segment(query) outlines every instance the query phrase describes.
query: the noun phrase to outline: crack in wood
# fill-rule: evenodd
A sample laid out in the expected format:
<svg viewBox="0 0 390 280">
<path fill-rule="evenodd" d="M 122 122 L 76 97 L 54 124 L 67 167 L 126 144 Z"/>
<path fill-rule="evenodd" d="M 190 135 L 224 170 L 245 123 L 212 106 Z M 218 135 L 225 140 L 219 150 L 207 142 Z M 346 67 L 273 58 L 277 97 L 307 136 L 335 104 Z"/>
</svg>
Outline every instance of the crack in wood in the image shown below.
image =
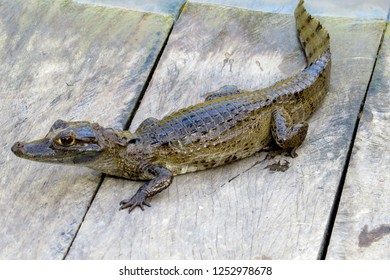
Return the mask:
<svg viewBox="0 0 390 280">
<path fill-rule="evenodd" d="M 329 215 L 329 219 L 325 230 L 324 235 L 323 241 L 318 255 L 318 259 L 325 259 L 326 257 L 336 218 L 345 182 L 349 167 L 353 149 L 355 142 L 359 126 L 361 112 L 363 112 L 369 89 L 370 88 L 374 73 L 377 63 L 380 51 L 382 47 L 388 23 L 387 22 L 384 26 L 377 51 L 376 56 L 371 72 L 370 78 L 367 85 L 363 99 L 360 106 L 360 109 L 357 115 L 353 133 L 351 138 L 350 143 L 344 165 L 343 169 L 339 183 L 334 199 L 332 207 Z M 389 10 L 388 17 L 390 13 Z"/>
</svg>

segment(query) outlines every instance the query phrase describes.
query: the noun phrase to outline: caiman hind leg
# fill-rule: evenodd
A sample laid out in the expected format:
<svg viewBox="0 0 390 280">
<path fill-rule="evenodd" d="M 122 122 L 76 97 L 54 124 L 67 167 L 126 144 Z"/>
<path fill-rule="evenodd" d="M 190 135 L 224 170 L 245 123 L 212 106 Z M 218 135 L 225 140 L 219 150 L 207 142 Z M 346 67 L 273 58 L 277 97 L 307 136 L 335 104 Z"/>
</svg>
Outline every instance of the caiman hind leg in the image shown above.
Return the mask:
<svg viewBox="0 0 390 280">
<path fill-rule="evenodd" d="M 206 95 L 205 101 L 209 101 L 218 98 L 232 95 L 244 93 L 245 91 L 240 89 L 235 86 L 231 85 L 227 85 L 222 87 L 216 91 L 210 92 L 209 91 Z"/>
<path fill-rule="evenodd" d="M 271 124 L 271 129 L 272 135 L 277 145 L 284 150 L 289 151 L 291 157 L 297 157 L 296 149 L 301 145 L 305 138 L 308 130 L 308 123 L 303 121 L 296 124 L 293 123 L 292 119 L 287 110 L 282 107 L 279 107 L 273 111 L 272 115 Z"/>
<path fill-rule="evenodd" d="M 136 194 L 132 198 L 121 201 L 120 204 L 121 205 L 120 210 L 128 208 L 130 213 L 137 206 L 144 210 L 144 205 L 149 206 L 150 208 L 150 204 L 145 201 L 147 198 L 151 197 L 165 189 L 170 186 L 173 179 L 173 175 L 171 171 L 163 167 L 156 165 L 147 165 L 141 169 L 145 170 L 144 171 L 155 177 L 155 178 L 146 183 L 137 190 Z"/>
</svg>

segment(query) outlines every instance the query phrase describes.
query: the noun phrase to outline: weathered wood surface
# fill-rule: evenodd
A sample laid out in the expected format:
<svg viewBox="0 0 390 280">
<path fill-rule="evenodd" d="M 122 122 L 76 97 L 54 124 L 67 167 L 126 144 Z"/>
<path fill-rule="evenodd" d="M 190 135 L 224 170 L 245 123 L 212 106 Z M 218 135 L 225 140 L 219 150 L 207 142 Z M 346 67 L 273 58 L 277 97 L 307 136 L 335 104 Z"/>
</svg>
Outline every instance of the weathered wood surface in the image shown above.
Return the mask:
<svg viewBox="0 0 390 280">
<path fill-rule="evenodd" d="M 370 86 L 360 122 L 346 179 L 327 255 L 327 259 L 390 259 L 390 169 L 390 131 L 389 127 L 390 113 L 390 31 L 388 26 Z"/>
<path fill-rule="evenodd" d="M 342 1 L 336 0 L 316 1 L 310 0 L 305 1 L 305 5 L 310 11 L 312 15 L 358 18 L 386 18 L 390 6 L 390 2 L 387 0 L 372 0 L 368 1 L 362 0 L 344 0 Z M 190 2 L 217 4 L 267 12 L 282 13 L 293 14 L 295 8 L 298 1 L 290 0 L 212 0 L 193 0 Z"/>
<path fill-rule="evenodd" d="M 172 17 L 140 12 L 83 5 L 61 0 L 53 1 L 34 0 L 28 1 L 0 0 L 0 7 L 0 135 L 0 259 L 60 259 L 64 257 L 87 210 L 101 179 L 101 174 L 84 169 L 47 165 L 19 159 L 11 153 L 11 145 L 18 140 L 28 140 L 43 137 L 56 119 L 97 121 L 106 126 L 123 127 L 130 115 L 173 23 Z"/>
<path fill-rule="evenodd" d="M 76 2 L 88 4 L 93 4 L 101 6 L 106 6 L 123 8 L 133 10 L 137 10 L 156 13 L 170 15 L 176 18 L 179 14 L 179 12 L 182 6 L 187 0 L 146 0 L 148 1 L 142 0 L 75 0 Z"/>
<path fill-rule="evenodd" d="M 171 187 L 151 199 L 152 206 L 143 212 L 137 209 L 129 215 L 125 212 L 118 212 L 119 201 L 132 195 L 142 183 L 106 177 L 89 210 L 67 257 L 71 259 L 292 259 L 315 259 L 319 255 L 332 205 L 342 172 L 356 119 L 370 77 L 385 21 L 335 18 L 321 19 L 330 32 L 333 56 L 332 80 L 329 94 L 320 110 L 311 117 L 308 136 L 302 147 L 298 151 L 299 157 L 294 159 L 279 156 L 267 161 L 263 153 L 220 168 L 176 177 Z M 234 84 L 244 89 L 253 89 L 266 86 L 301 69 L 304 65 L 304 57 L 296 37 L 293 17 L 288 15 L 268 14 L 240 9 L 189 3 L 175 26 L 163 55 L 131 126 L 133 131 L 144 118 L 153 116 L 158 118 L 177 109 L 202 101 L 206 93 L 227 84 Z"/>
</svg>

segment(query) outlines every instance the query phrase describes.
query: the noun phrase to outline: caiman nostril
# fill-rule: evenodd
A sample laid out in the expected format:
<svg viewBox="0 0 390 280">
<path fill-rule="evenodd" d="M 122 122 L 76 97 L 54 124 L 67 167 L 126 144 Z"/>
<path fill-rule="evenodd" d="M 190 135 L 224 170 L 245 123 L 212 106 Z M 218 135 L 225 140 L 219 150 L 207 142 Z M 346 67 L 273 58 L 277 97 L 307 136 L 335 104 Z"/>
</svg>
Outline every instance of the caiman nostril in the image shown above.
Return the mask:
<svg viewBox="0 0 390 280">
<path fill-rule="evenodd" d="M 11 149 L 14 154 L 15 152 L 15 154 L 19 152 L 23 147 L 24 146 L 22 142 L 16 142 L 12 147 Z"/>
</svg>

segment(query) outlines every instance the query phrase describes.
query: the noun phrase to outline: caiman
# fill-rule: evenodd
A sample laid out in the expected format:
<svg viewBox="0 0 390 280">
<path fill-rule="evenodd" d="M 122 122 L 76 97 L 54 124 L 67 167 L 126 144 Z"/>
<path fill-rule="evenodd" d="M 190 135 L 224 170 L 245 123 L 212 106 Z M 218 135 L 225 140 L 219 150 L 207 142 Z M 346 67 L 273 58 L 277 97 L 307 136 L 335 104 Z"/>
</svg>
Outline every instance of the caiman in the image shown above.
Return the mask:
<svg viewBox="0 0 390 280">
<path fill-rule="evenodd" d="M 107 174 L 135 180 L 147 180 L 130 199 L 122 200 L 120 209 L 129 208 L 129 212 L 137 207 L 151 206 L 146 200 L 168 187 L 171 183 L 175 175 L 202 170 L 222 165 L 249 156 L 273 143 L 281 149 L 289 151 L 294 158 L 295 151 L 305 139 L 308 129 L 307 119 L 319 106 L 328 91 L 330 76 L 331 59 L 329 35 L 317 19 L 313 18 L 305 9 L 301 0 L 295 10 L 296 26 L 299 39 L 306 55 L 307 67 L 300 72 L 265 89 L 250 91 L 241 90 L 234 86 L 226 86 L 217 91 L 209 93 L 204 102 L 175 112 L 160 119 L 148 118 L 141 123 L 133 134 L 127 130 L 118 131 L 85 121 L 75 122 L 56 121 L 43 139 L 25 143 L 18 142 L 13 145 L 12 150 L 17 156 L 36 161 L 86 166 Z"/>
</svg>

